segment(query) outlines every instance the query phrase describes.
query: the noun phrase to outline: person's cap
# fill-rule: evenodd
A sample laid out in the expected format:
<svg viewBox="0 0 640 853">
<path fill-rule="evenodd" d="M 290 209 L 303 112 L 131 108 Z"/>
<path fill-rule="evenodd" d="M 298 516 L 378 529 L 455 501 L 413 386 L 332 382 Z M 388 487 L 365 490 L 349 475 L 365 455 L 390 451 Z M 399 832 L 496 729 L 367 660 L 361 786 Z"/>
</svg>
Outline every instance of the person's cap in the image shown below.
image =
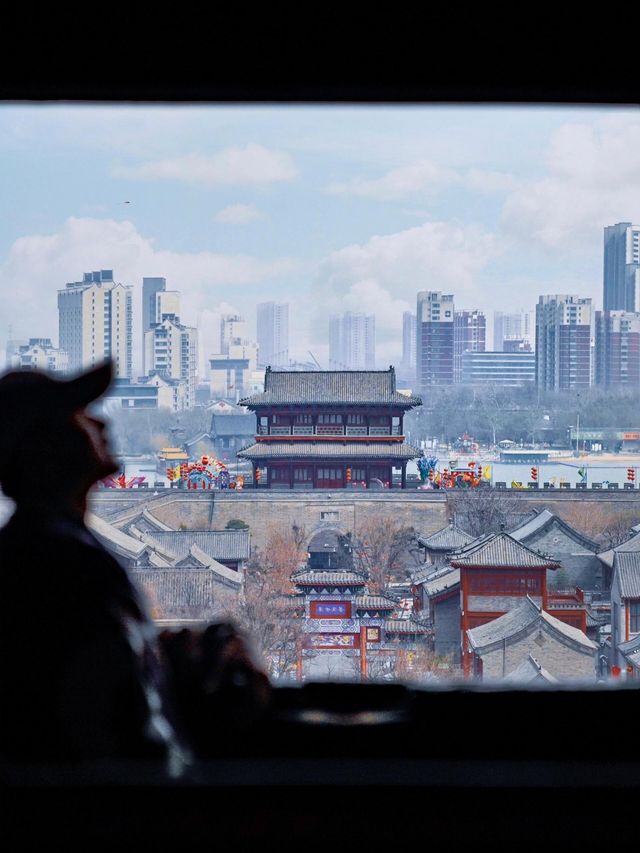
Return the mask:
<svg viewBox="0 0 640 853">
<path fill-rule="evenodd" d="M 106 361 L 97 367 L 66 380 L 55 378 L 46 372 L 25 370 L 11 371 L 0 378 L 0 404 L 1 420 L 22 418 L 23 414 L 30 414 L 39 410 L 48 415 L 60 414 L 65 415 L 83 408 L 101 396 L 108 389 L 113 377 L 112 361 Z M 46 411 L 49 405 L 53 406 L 54 410 Z"/>
<path fill-rule="evenodd" d="M 0 465 L 9 461 L 9 456 L 23 446 L 31 429 L 46 426 L 53 431 L 56 423 L 60 423 L 76 411 L 83 409 L 106 392 L 113 378 L 112 362 L 108 361 L 70 379 L 58 379 L 42 371 L 19 370 L 9 372 L 0 377 Z"/>
</svg>

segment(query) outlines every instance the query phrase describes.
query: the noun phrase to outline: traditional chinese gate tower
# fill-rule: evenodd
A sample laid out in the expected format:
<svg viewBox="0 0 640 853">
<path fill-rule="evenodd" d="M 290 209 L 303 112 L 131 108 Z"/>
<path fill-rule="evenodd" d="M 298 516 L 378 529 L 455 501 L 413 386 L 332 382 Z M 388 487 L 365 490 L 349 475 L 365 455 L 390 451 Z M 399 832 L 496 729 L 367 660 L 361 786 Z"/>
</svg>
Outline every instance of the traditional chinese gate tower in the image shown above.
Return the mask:
<svg viewBox="0 0 640 853">
<path fill-rule="evenodd" d="M 384 671 L 384 659 L 397 655 L 400 648 L 412 649 L 425 640 L 428 630 L 424 625 L 412 619 L 395 618 L 401 606 L 400 601 L 384 593 L 370 594 L 367 589 L 367 577 L 362 573 L 354 570 L 350 541 L 332 529 L 316 533 L 309 545 L 308 563 L 293 574 L 291 579 L 304 601 L 304 626 L 298 658 L 298 678 L 303 677 L 303 670 L 311 670 L 311 676 L 359 678 L 375 677 Z M 370 664 L 375 663 L 375 671 L 370 672 Z M 324 668 L 318 672 L 317 664 Z"/>
<path fill-rule="evenodd" d="M 257 417 L 256 443 L 238 453 L 239 457 L 251 460 L 255 483 L 261 488 L 277 489 L 348 488 L 393 488 L 395 468 L 400 487 L 406 487 L 406 467 L 408 460 L 421 456 L 422 452 L 404 443 L 403 418 L 406 411 L 421 404 L 420 398 L 399 393 L 396 389 L 395 369 L 391 367 L 386 371 L 280 371 L 266 370 L 264 392 L 241 400 L 240 404 L 254 411 Z"/>
</svg>

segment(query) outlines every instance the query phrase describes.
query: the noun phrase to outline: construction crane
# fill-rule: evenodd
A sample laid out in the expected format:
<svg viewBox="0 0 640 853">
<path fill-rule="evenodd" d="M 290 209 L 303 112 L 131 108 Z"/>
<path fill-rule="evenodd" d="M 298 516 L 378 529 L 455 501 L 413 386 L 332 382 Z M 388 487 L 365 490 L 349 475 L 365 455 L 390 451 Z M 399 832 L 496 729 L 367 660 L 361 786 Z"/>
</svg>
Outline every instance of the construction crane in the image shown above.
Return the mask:
<svg viewBox="0 0 640 853">
<path fill-rule="evenodd" d="M 310 355 L 320 371 L 324 370 L 323 369 L 311 351 L 308 351 Z"/>
</svg>

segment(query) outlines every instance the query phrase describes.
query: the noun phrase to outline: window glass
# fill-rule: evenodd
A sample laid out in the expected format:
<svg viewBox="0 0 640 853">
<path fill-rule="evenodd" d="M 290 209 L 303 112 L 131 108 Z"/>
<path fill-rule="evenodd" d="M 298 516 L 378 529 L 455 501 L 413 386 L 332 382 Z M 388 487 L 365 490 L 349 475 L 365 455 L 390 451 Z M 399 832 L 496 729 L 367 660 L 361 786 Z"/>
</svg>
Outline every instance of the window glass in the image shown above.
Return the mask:
<svg viewBox="0 0 640 853">
<path fill-rule="evenodd" d="M 1 104 L 0 157 L 3 173 L 0 285 L 0 352 L 7 368 L 49 369 L 64 377 L 109 357 L 117 377 L 100 406 L 120 468 L 91 495 L 91 522 L 151 598 L 159 596 L 161 572 L 180 568 L 175 597 L 153 605 L 166 624 L 218 618 L 211 601 L 225 600 L 225 613 L 253 633 L 272 677 L 283 682 L 324 677 L 447 683 L 469 678 L 539 682 L 636 680 L 640 608 L 636 595 L 640 432 L 639 109 L 430 106 L 69 105 Z M 200 586 L 206 560 L 238 570 L 242 587 Z M 300 572 L 321 570 L 337 581 L 318 588 L 296 582 Z M 276 619 L 255 604 L 262 597 L 284 603 Z M 499 637 L 507 662 L 498 667 L 490 637 Z M 11 502 L 1 498 L 0 521 L 10 515 Z M 180 542 L 175 553 L 159 540 Z"/>
</svg>

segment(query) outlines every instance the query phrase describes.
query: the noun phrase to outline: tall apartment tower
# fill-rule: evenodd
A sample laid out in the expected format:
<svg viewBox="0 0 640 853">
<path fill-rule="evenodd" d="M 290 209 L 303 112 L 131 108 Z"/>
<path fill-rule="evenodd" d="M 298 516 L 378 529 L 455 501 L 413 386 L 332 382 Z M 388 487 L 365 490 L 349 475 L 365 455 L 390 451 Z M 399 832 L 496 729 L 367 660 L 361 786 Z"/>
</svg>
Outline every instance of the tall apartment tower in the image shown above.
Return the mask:
<svg viewBox="0 0 640 853">
<path fill-rule="evenodd" d="M 400 375 L 403 379 L 407 379 L 413 382 L 415 381 L 416 367 L 416 315 L 411 312 L 403 312 L 403 319 L 402 342 L 402 358 L 399 371 Z"/>
<path fill-rule="evenodd" d="M 431 291 L 420 291 L 417 296 L 417 383 L 419 392 L 423 392 L 435 386 L 447 386 L 453 384 L 454 372 L 454 295 Z"/>
<path fill-rule="evenodd" d="M 145 333 L 145 362 L 147 373 L 155 372 L 167 379 L 183 382 L 186 387 L 185 398 L 186 408 L 195 406 L 198 367 L 197 328 L 182 325 L 176 315 L 164 314 L 160 322 L 152 324 L 152 328 Z"/>
<path fill-rule="evenodd" d="M 499 311 L 494 311 L 493 340 L 493 351 L 498 352 L 506 351 L 504 345 L 505 341 L 512 341 L 516 340 L 533 342 L 534 335 L 532 317 L 531 313 L 522 311 L 511 313 L 507 313 Z"/>
<path fill-rule="evenodd" d="M 595 315 L 595 383 L 606 387 L 617 386 L 627 386 L 637 389 L 640 385 L 640 313 L 617 311 L 597 311 Z"/>
<path fill-rule="evenodd" d="M 640 268 L 640 226 L 626 222 L 604 227 L 604 257 L 603 302 L 604 311 L 614 311 L 618 310 L 633 312 L 639 308 Z"/>
<path fill-rule="evenodd" d="M 180 316 L 180 293 L 176 291 L 166 291 L 166 279 L 161 277 L 144 277 L 143 282 L 143 306 L 142 339 L 143 361 L 143 373 L 147 373 L 152 368 L 146 364 L 146 356 L 145 335 L 154 325 L 161 322 L 165 316 L 171 315 Z"/>
<path fill-rule="evenodd" d="M 483 312 L 477 309 L 454 311 L 454 383 L 462 382 L 462 353 L 467 352 L 486 352 L 486 318 Z"/>
<path fill-rule="evenodd" d="M 223 314 L 220 318 L 220 353 L 228 355 L 230 346 L 242 343 L 246 337 L 246 322 L 243 316 L 232 314 Z"/>
<path fill-rule="evenodd" d="M 335 314 L 330 318 L 329 335 L 329 356 L 330 370 L 375 370 L 375 316 L 358 313 L 347 312 L 341 316 Z"/>
<path fill-rule="evenodd" d="M 257 305 L 257 338 L 259 361 L 260 366 L 287 367 L 289 363 L 289 337 L 288 330 L 289 307 L 288 303 L 266 302 Z"/>
<path fill-rule="evenodd" d="M 539 388 L 556 391 L 570 391 L 588 388 L 591 383 L 591 342 L 593 323 L 592 303 L 590 298 L 583 298 L 573 295 L 540 295 L 536 309 L 536 381 Z"/>
<path fill-rule="evenodd" d="M 83 273 L 83 281 L 66 284 L 65 288 L 58 291 L 59 332 L 59 347 L 68 354 L 70 372 L 96 365 L 109 358 L 114 362 L 116 378 L 132 378 L 132 288 L 114 281 L 112 269 Z"/>
</svg>

